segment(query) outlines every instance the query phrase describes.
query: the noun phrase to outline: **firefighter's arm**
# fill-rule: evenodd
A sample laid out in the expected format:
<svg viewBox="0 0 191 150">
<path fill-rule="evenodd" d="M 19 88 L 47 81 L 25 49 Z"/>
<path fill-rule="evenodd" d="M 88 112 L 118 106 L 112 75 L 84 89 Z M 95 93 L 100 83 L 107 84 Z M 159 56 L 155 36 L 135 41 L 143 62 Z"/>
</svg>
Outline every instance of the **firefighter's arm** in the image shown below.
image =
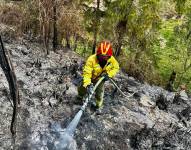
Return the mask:
<svg viewBox="0 0 191 150">
<path fill-rule="evenodd" d="M 93 69 L 92 66 L 92 62 L 90 58 L 90 56 L 87 60 L 83 70 L 83 85 L 85 88 L 89 85 L 91 84 L 92 73 Z"/>
<path fill-rule="evenodd" d="M 106 68 L 107 73 L 110 78 L 114 77 L 117 73 L 119 70 L 119 65 L 116 59 L 112 56 L 111 59 L 110 63 Z"/>
</svg>

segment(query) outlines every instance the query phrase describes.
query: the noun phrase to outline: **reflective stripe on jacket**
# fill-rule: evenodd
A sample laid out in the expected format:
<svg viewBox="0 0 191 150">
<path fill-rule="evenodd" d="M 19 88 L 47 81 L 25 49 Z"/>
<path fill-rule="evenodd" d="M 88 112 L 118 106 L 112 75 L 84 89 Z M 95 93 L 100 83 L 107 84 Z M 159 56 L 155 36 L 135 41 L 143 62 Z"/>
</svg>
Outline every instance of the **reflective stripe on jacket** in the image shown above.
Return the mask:
<svg viewBox="0 0 191 150">
<path fill-rule="evenodd" d="M 92 79 L 94 79 L 98 78 L 101 74 L 102 72 L 106 72 L 107 73 L 109 77 L 114 77 L 119 70 L 119 65 L 116 59 L 112 56 L 108 59 L 107 63 L 103 69 L 102 68 L 99 64 L 97 59 L 96 54 L 89 56 L 89 58 L 87 60 L 83 70 L 83 86 L 86 87 L 90 84 Z"/>
</svg>

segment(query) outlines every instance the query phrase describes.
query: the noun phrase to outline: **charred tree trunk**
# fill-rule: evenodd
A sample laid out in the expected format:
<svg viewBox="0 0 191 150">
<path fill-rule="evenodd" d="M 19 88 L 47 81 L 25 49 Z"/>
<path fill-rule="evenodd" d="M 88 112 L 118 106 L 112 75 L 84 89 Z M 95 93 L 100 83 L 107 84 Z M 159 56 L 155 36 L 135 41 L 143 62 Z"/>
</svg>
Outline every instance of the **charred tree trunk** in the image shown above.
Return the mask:
<svg viewBox="0 0 191 150">
<path fill-rule="evenodd" d="M 47 32 L 46 43 L 46 47 L 47 55 L 51 54 L 50 53 L 49 45 L 50 39 L 51 30 L 50 29 L 51 27 L 50 22 L 50 18 L 47 25 Z"/>
<path fill-rule="evenodd" d="M 70 36 L 68 32 L 66 35 L 66 47 L 70 49 L 71 48 L 70 43 Z"/>
<path fill-rule="evenodd" d="M 78 39 L 78 35 L 75 35 L 75 36 L 74 49 L 75 52 L 77 48 Z"/>
<path fill-rule="evenodd" d="M 50 27 L 49 23 L 45 22 L 43 24 L 43 44 L 45 48 L 45 51 L 46 55 L 49 55 L 49 44 L 50 32 L 50 28 L 48 27 Z"/>
<path fill-rule="evenodd" d="M 94 34 L 94 38 L 93 45 L 92 54 L 95 54 L 96 47 L 97 41 L 97 30 L 96 28 Z"/>
<path fill-rule="evenodd" d="M 53 15 L 53 5 L 54 5 L 52 0 L 39 0 L 39 13 L 40 27 L 42 34 L 43 43 L 45 48 L 45 54 L 48 55 L 50 50 L 49 49 L 49 43 L 51 36 L 50 38 L 51 30 L 51 26 Z"/>
<path fill-rule="evenodd" d="M 167 85 L 166 86 L 166 90 L 170 91 L 171 92 L 175 91 L 174 90 L 174 83 L 176 79 L 176 73 L 173 69 L 173 72 L 172 72 L 169 80 Z"/>
<path fill-rule="evenodd" d="M 88 43 L 85 43 L 87 42 L 83 40 L 83 47 L 82 56 L 85 56 L 86 50 L 87 52 Z"/>
<path fill-rule="evenodd" d="M 13 101 L 13 114 L 11 124 L 11 132 L 14 136 L 16 133 L 17 116 L 18 110 L 18 104 L 20 103 L 19 100 L 19 92 L 17 84 L 17 80 L 15 75 L 13 67 L 10 60 L 9 56 L 10 55 L 6 56 L 3 44 L 1 37 L 0 35 L 0 41 L 1 45 L 0 50 L 0 64 L 4 72 L 9 85 L 10 93 L 11 96 Z"/>
<path fill-rule="evenodd" d="M 99 25 L 100 20 L 99 15 L 100 0 L 97 0 L 97 5 L 95 13 L 96 13 L 95 16 L 96 20 L 95 18 L 94 25 L 94 38 L 93 45 L 92 54 L 96 53 L 95 52 L 97 41 L 97 37 Z"/>
<path fill-rule="evenodd" d="M 126 28 L 127 21 L 125 20 L 123 21 L 119 21 L 116 28 L 117 34 L 117 43 L 116 47 L 115 56 L 119 56 L 121 52 L 122 43 L 124 35 L 124 32 Z"/>
<path fill-rule="evenodd" d="M 56 5 L 57 7 L 56 0 L 54 0 L 53 11 L 53 51 L 55 52 L 57 48 L 58 43 L 57 40 L 58 35 L 57 28 L 57 10 Z"/>
</svg>

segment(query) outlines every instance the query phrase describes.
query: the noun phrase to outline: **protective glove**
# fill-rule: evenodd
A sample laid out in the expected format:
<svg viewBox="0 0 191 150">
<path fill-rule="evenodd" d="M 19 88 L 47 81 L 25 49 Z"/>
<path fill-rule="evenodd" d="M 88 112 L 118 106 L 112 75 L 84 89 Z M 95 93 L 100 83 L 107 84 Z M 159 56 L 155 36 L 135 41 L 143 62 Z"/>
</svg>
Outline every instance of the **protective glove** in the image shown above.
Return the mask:
<svg viewBox="0 0 191 150">
<path fill-rule="evenodd" d="M 108 81 L 109 79 L 109 77 L 107 73 L 103 73 L 102 76 L 103 77 L 104 77 L 103 81 Z"/>
<path fill-rule="evenodd" d="M 90 94 L 92 93 L 94 87 L 92 83 L 91 84 L 87 86 L 87 93 Z"/>
</svg>

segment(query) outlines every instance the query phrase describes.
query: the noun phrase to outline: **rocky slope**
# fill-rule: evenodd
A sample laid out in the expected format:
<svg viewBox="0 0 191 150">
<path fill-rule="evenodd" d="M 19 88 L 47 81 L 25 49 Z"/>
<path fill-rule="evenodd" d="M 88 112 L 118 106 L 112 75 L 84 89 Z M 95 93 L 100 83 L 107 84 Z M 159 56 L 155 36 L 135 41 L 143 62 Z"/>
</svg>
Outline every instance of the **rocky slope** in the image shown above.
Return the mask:
<svg viewBox="0 0 191 150">
<path fill-rule="evenodd" d="M 76 70 L 80 71 L 83 60 L 76 54 L 70 50 L 59 49 L 57 53 L 51 52 L 49 56 L 44 57 L 42 51 L 42 47 L 35 43 L 29 43 L 28 41 L 21 39 L 22 40 L 5 43 L 6 49 L 10 51 L 11 57 L 15 70 L 19 86 L 21 102 L 18 118 L 17 132 L 17 136 L 14 141 L 9 130 L 12 112 L 12 108 L 8 92 L 8 85 L 2 70 L 0 70 L 0 116 L 1 120 L 0 125 L 0 145 L 1 149 L 44 149 L 55 149 L 55 143 L 64 129 L 74 116 L 81 106 L 74 104 L 75 97 L 77 94 L 76 84 L 77 78 Z M 107 82 L 105 86 L 106 88 L 104 106 L 102 114 L 98 115 L 88 106 L 79 123 L 74 137 L 77 145 L 76 149 L 89 150 L 98 149 L 102 150 L 111 149 L 115 150 L 156 149 L 191 149 L 191 132 L 190 128 L 191 124 L 190 117 L 191 110 L 190 99 L 183 100 L 179 98 L 175 100 L 175 93 L 170 93 L 159 87 L 140 83 L 131 77 L 121 72 L 114 78 L 119 87 L 127 94 L 135 94 L 127 100 L 117 92 L 112 84 Z"/>
</svg>

